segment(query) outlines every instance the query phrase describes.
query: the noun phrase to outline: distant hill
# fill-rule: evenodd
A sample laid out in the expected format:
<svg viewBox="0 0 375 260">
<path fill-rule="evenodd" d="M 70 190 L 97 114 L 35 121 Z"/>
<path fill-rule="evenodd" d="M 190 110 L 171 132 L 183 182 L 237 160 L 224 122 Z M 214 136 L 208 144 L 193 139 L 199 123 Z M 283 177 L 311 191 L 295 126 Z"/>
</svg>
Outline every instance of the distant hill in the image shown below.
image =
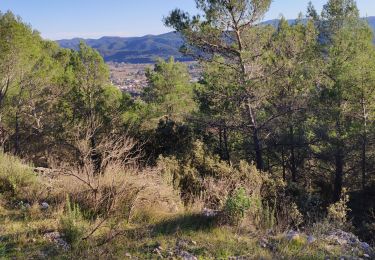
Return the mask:
<svg viewBox="0 0 375 260">
<path fill-rule="evenodd" d="M 61 40 L 57 41 L 61 47 L 66 48 L 77 49 L 80 41 L 85 41 L 90 46 L 96 49 L 104 58 L 106 62 L 122 62 L 135 64 L 146 63 L 153 63 L 158 57 L 166 59 L 173 55 L 177 61 L 189 61 L 191 59 L 182 55 L 179 50 L 183 43 L 183 40 L 180 34 L 172 32 L 164 34 L 158 35 L 148 35 L 141 37 L 103 37 L 99 39 L 88 39 L 76 38 L 68 40 Z M 375 32 L 375 17 L 368 17 L 367 19 L 369 24 Z M 269 24 L 277 27 L 279 20 L 275 19 L 273 20 L 265 21 L 264 24 Z M 296 20 L 288 20 L 291 23 Z"/>
<path fill-rule="evenodd" d="M 154 62 L 158 57 L 167 59 L 171 56 L 174 56 L 176 60 L 182 61 L 191 60 L 191 59 L 183 56 L 179 51 L 180 48 L 183 44 L 183 40 L 180 34 L 173 32 L 159 35 L 148 35 L 141 37 L 103 37 L 99 39 L 86 39 L 76 38 L 69 40 L 61 40 L 57 41 L 61 47 L 66 48 L 76 49 L 81 41 L 85 41 L 90 46 L 99 51 L 106 61 L 133 63 L 147 63 Z"/>
</svg>

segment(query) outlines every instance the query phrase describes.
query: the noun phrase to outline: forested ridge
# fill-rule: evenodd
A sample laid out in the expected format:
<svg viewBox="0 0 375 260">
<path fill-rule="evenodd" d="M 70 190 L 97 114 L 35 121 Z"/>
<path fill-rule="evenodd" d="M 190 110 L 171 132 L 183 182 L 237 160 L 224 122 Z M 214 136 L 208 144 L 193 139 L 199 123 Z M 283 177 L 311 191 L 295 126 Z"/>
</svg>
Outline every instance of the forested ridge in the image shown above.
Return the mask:
<svg viewBox="0 0 375 260">
<path fill-rule="evenodd" d="M 148 84 L 139 97 L 133 97 L 110 84 L 108 68 L 99 52 L 81 42 L 77 50 L 60 48 L 56 42 L 44 40 L 32 27 L 10 12 L 0 14 L 0 201 L 0 258 L 54 258 L 219 259 L 339 259 L 374 259 L 375 215 L 375 56 L 374 33 L 368 23 L 361 18 L 355 0 L 328 0 L 319 14 L 311 3 L 293 24 L 283 19 L 275 26 L 260 23 L 271 4 L 272 0 L 195 0 L 201 15 L 192 15 L 176 8 L 162 20 L 184 38 L 181 53 L 199 62 L 203 72 L 198 83 L 192 82 L 186 65 L 171 59 L 161 59 L 146 71 Z"/>
<path fill-rule="evenodd" d="M 167 60 L 171 55 L 178 61 L 190 61 L 193 59 L 189 56 L 185 56 L 179 51 L 183 41 L 182 36 L 177 33 L 171 32 L 159 35 L 147 35 L 140 37 L 125 37 L 107 36 L 96 39 L 88 39 L 78 38 L 58 40 L 59 45 L 64 48 L 68 48 L 77 50 L 81 41 L 83 41 L 88 45 L 98 51 L 103 57 L 106 62 L 122 62 L 134 64 L 145 63 L 154 63 L 158 56 Z M 375 32 L 375 16 L 363 18 L 368 24 Z M 261 25 L 271 25 L 277 27 L 280 21 L 279 19 L 274 19 L 261 22 Z M 287 23 L 292 24 L 297 21 L 294 19 L 290 19 Z"/>
</svg>

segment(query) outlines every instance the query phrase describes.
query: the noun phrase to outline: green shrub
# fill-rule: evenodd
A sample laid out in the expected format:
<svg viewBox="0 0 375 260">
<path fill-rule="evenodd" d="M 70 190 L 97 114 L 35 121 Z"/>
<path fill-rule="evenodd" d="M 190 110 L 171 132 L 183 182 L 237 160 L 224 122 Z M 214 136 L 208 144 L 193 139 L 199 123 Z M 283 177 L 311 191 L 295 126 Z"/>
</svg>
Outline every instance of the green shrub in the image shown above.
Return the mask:
<svg viewBox="0 0 375 260">
<path fill-rule="evenodd" d="M 18 158 L 0 152 L 0 193 L 4 196 L 6 200 L 11 201 L 27 201 L 31 203 L 36 202 L 43 193 L 44 189 L 41 181 L 37 175 L 30 166 L 22 163 Z"/>
<path fill-rule="evenodd" d="M 158 168 L 164 180 L 178 190 L 185 205 L 189 206 L 198 204 L 203 207 L 224 212 L 224 221 L 238 223 L 244 216 L 246 211 L 246 218 L 249 222 L 248 224 L 257 228 L 273 228 L 278 222 L 278 215 L 282 204 L 280 201 L 285 199 L 285 184 L 280 177 L 264 172 L 258 171 L 255 166 L 244 161 L 241 161 L 237 164 L 231 165 L 209 152 L 201 141 L 196 141 L 190 154 L 184 159 L 179 160 L 173 157 L 160 157 L 158 161 Z M 295 226 L 300 224 L 300 214 L 297 213 L 295 205 L 292 205 L 293 217 L 288 219 L 288 224 Z M 247 204 L 251 204 L 251 209 L 247 208 Z"/>
<path fill-rule="evenodd" d="M 64 236 L 67 242 L 73 247 L 79 242 L 81 241 L 85 233 L 86 227 L 84 220 L 83 215 L 78 205 L 71 202 L 69 196 L 67 196 L 65 210 L 64 215 L 60 219 L 60 231 Z"/>
<path fill-rule="evenodd" d="M 265 229 L 273 229 L 276 223 L 275 210 L 276 206 L 271 207 L 267 201 L 264 206 L 261 202 L 261 209 L 262 213 L 260 216 L 260 223 L 257 225 Z"/>
<path fill-rule="evenodd" d="M 288 203 L 286 207 L 287 208 L 289 213 L 288 215 L 289 217 L 287 218 L 288 222 L 287 223 L 291 229 L 292 228 L 295 229 L 299 227 L 303 222 L 303 216 L 299 210 L 298 207 L 295 202 L 290 202 L 292 203 Z"/>
<path fill-rule="evenodd" d="M 246 211 L 250 209 L 251 204 L 251 200 L 249 196 L 247 195 L 245 190 L 244 188 L 240 188 L 236 190 L 235 190 L 233 194 L 229 196 L 226 202 L 224 210 L 225 216 L 231 224 L 238 224 L 245 216 Z"/>
<path fill-rule="evenodd" d="M 330 205 L 327 209 L 328 215 L 327 217 L 329 222 L 335 226 L 339 228 L 344 228 L 348 226 L 347 217 L 348 213 L 350 210 L 347 204 L 348 204 L 349 200 L 349 196 L 346 191 L 347 190 L 343 189 L 342 195 L 339 201 L 335 203 Z"/>
</svg>

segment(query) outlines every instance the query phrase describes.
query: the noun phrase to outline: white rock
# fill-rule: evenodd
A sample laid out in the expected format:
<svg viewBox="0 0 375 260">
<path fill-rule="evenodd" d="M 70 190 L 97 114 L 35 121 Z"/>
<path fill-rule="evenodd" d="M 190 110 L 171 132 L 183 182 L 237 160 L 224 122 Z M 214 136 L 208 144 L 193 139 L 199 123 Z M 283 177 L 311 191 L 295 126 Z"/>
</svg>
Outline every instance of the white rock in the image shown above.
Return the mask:
<svg viewBox="0 0 375 260">
<path fill-rule="evenodd" d="M 198 260 L 197 257 L 196 257 L 188 252 L 184 251 L 181 251 L 179 255 L 182 259 L 187 260 Z"/>
<path fill-rule="evenodd" d="M 202 213 L 204 213 L 202 214 L 206 217 L 214 217 L 218 215 L 218 211 L 217 210 L 207 209 L 209 208 L 204 208 Z"/>
<path fill-rule="evenodd" d="M 310 235 L 309 235 L 307 239 L 307 242 L 310 244 L 315 242 L 316 240 L 316 238 L 314 236 Z"/>
<path fill-rule="evenodd" d="M 42 202 L 41 205 L 41 209 L 43 210 L 47 210 L 49 208 L 49 204 L 45 202 Z"/>
<path fill-rule="evenodd" d="M 366 250 L 370 249 L 370 245 L 369 244 L 365 242 L 361 242 L 360 245 L 362 248 L 362 249 Z"/>
<path fill-rule="evenodd" d="M 62 240 L 62 235 L 58 232 L 52 232 L 44 234 L 44 238 L 54 243 L 59 247 L 66 251 L 70 250 L 70 246 L 63 238 Z"/>
</svg>

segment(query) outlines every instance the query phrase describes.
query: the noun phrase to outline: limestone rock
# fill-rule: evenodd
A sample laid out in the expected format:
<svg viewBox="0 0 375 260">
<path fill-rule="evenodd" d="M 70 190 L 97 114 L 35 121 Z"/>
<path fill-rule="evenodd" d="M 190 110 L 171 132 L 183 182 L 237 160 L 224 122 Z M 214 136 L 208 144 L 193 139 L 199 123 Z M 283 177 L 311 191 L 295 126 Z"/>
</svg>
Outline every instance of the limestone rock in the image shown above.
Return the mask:
<svg viewBox="0 0 375 260">
<path fill-rule="evenodd" d="M 57 246 L 65 251 L 71 250 L 70 249 L 70 245 L 62 238 L 63 236 L 58 232 L 50 232 L 45 234 L 44 233 L 44 238 L 51 242 L 55 243 Z"/>
</svg>

